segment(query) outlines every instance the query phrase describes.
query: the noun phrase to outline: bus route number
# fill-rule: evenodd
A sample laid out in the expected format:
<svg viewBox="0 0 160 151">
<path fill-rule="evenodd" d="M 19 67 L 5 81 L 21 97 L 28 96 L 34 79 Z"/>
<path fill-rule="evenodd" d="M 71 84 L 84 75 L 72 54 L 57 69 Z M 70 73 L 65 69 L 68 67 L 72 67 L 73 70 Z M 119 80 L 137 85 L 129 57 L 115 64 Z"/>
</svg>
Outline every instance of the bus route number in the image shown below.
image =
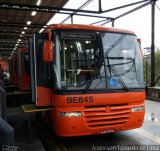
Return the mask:
<svg viewBox="0 0 160 151">
<path fill-rule="evenodd" d="M 93 96 L 87 96 L 85 97 L 67 97 L 67 104 L 76 103 L 92 103 L 94 100 Z"/>
</svg>

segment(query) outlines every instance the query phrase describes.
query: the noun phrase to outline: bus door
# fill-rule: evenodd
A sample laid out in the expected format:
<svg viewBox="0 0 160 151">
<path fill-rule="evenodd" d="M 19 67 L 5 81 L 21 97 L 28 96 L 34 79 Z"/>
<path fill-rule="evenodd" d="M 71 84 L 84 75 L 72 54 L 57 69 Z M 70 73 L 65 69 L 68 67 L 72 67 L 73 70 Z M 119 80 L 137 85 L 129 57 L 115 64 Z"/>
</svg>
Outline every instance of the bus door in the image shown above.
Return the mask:
<svg viewBox="0 0 160 151">
<path fill-rule="evenodd" d="M 13 82 L 17 87 L 18 85 L 18 61 L 17 63 L 18 59 L 17 61 L 17 55 L 15 55 L 17 54 L 13 55 Z"/>
<path fill-rule="evenodd" d="M 19 87 L 21 91 L 29 91 L 30 89 L 30 64 L 29 53 L 28 49 L 24 48 L 19 48 L 18 53 L 18 63 L 19 61 L 18 66 L 19 66 L 18 69 L 19 69 L 18 74 L 19 83 Z"/>
<path fill-rule="evenodd" d="M 34 38 L 29 39 L 30 47 L 30 56 L 31 62 L 30 60 L 31 74 L 31 81 L 32 97 L 32 101 L 35 102 L 36 106 L 42 107 L 43 106 L 50 106 L 51 104 L 51 82 L 50 65 L 51 63 L 43 60 L 43 49 L 44 41 L 48 39 L 48 35 L 45 33 L 35 33 L 33 37 Z"/>
</svg>

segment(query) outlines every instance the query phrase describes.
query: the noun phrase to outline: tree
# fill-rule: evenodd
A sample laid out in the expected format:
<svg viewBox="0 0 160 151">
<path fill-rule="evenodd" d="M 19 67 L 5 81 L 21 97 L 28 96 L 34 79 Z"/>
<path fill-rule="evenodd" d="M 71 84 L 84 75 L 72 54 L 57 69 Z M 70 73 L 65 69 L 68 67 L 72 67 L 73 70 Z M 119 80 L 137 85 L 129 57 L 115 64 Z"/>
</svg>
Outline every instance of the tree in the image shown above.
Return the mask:
<svg viewBox="0 0 160 151">
<path fill-rule="evenodd" d="M 144 56 L 143 62 L 144 70 L 144 81 L 145 81 L 147 86 L 149 86 L 151 82 L 151 58 L 149 53 L 148 55 Z M 155 67 L 155 71 L 156 79 L 155 77 L 156 81 L 156 86 L 160 86 L 160 49 L 159 47 L 156 51 L 155 56 L 155 60 L 156 64 Z"/>
</svg>

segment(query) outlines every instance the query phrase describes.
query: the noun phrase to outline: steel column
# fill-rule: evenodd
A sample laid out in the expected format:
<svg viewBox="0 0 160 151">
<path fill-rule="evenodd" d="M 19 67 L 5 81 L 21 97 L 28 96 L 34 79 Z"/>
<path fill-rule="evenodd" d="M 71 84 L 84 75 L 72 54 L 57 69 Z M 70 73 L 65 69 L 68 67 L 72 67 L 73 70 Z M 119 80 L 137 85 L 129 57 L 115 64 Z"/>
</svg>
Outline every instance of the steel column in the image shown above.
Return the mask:
<svg viewBox="0 0 160 151">
<path fill-rule="evenodd" d="M 102 13 L 101 0 L 99 0 L 99 13 Z"/>
<path fill-rule="evenodd" d="M 71 17 L 71 24 L 73 24 L 73 15 L 69 16 Z"/>
<path fill-rule="evenodd" d="M 114 27 L 115 21 L 113 18 L 112 23 L 112 27 Z"/>
<path fill-rule="evenodd" d="M 152 0 L 151 3 L 151 87 L 154 87 L 155 85 L 155 6 L 156 0 Z"/>
</svg>

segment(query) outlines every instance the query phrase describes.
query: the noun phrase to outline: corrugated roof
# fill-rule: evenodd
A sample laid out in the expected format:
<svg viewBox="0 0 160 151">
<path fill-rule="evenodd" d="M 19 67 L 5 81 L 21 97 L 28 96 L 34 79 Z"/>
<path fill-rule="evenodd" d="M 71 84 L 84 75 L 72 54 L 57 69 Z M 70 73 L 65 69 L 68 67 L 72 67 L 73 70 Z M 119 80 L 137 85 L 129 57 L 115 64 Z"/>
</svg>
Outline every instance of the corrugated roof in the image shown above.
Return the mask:
<svg viewBox="0 0 160 151">
<path fill-rule="evenodd" d="M 27 37 L 31 36 L 34 32 L 38 32 L 41 28 L 42 25 L 46 25 L 47 22 L 52 18 L 54 14 L 52 13 L 37 12 L 36 15 L 37 16 L 31 16 L 32 11 L 17 10 L 9 9 L 2 9 L 1 7 L 0 12 L 0 55 L 2 56 L 4 55 L 5 57 L 5 51 L 10 51 L 14 49 L 15 45 L 18 39 L 22 39 L 20 46 L 25 46 L 25 42 L 26 44 L 28 42 Z M 42 0 L 40 6 L 55 7 L 62 7 L 66 4 L 68 0 Z M 0 0 L 0 3 L 10 3 L 17 4 L 32 5 L 36 5 L 36 4 L 38 0 Z M 29 28 L 26 30 L 24 30 L 25 24 L 26 26 L 27 21 L 31 21 L 31 25 L 36 25 L 36 27 L 38 28 Z M 22 31 L 25 31 L 25 34 L 22 36 L 24 37 L 20 37 Z M 6 49 L 8 48 L 13 48 L 13 49 Z M 39 29 L 37 26 L 40 26 Z M 8 52 L 6 53 L 8 56 Z"/>
</svg>

